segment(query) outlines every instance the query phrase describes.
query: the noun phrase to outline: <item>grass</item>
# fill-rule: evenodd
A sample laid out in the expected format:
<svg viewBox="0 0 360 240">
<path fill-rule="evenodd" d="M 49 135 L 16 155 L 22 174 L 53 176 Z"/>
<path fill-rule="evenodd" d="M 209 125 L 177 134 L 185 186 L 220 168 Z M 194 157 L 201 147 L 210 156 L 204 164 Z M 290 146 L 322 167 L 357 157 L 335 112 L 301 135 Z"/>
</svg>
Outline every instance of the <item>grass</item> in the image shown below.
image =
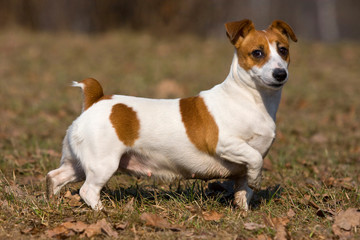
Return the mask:
<svg viewBox="0 0 360 240">
<path fill-rule="evenodd" d="M 115 32 L 89 37 L 80 35 L 31 33 L 19 31 L 4 31 L 0 36 L 0 169 L 0 237 L 18 239 L 47 238 L 47 231 L 66 221 L 74 220 L 92 223 L 105 217 L 110 224 L 127 223 L 125 230 L 117 230 L 120 238 L 157 239 L 244 239 L 276 236 L 276 228 L 268 224 L 269 219 L 285 217 L 291 219 L 285 227 L 293 239 L 326 239 L 335 237 L 331 229 L 336 213 L 351 207 L 360 208 L 359 184 L 360 180 L 360 109 L 358 94 L 360 90 L 359 78 L 360 44 L 356 42 L 343 42 L 335 44 L 325 44 L 302 41 L 291 46 L 290 80 L 285 87 L 277 121 L 277 138 L 266 160 L 266 168 L 261 191 L 255 193 L 251 211 L 245 213 L 231 206 L 231 191 L 217 182 L 185 181 L 166 183 L 120 175 L 115 175 L 103 190 L 102 197 L 107 212 L 94 212 L 81 202 L 76 207 L 64 194 L 69 189 L 74 195 L 82 184 L 68 185 L 56 200 L 49 202 L 45 197 L 45 174 L 58 166 L 61 150 L 61 143 L 66 129 L 81 111 L 81 95 L 78 89 L 70 88 L 69 83 L 91 76 L 101 81 L 107 94 L 116 93 L 148 97 L 171 96 L 191 96 L 220 82 L 226 77 L 234 51 L 226 39 L 201 39 L 190 36 L 180 36 L 164 38 L 154 37 L 145 33 Z M 145 212 L 155 213 L 180 229 L 176 231 L 148 226 L 140 217 Z M 160 87 L 165 82 L 170 82 L 182 91 L 163 93 Z M 262 224 L 266 227 L 246 231 L 243 224 L 251 222 Z M 205 214 L 213 211 L 223 214 L 217 221 L 206 220 Z M 224 191 L 214 190 L 214 186 L 223 186 Z M 290 209 L 296 215 L 288 217 Z M 101 238 L 106 235 L 98 235 L 94 238 Z M 360 237 L 358 232 L 353 237 Z"/>
</svg>

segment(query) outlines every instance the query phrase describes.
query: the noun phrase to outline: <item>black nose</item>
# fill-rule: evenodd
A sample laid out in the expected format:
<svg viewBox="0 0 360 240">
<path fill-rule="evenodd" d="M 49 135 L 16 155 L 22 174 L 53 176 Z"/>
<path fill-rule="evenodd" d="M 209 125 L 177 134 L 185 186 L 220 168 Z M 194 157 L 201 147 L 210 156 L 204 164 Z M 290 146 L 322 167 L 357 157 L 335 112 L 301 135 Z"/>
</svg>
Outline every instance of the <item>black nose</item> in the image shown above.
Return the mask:
<svg viewBox="0 0 360 240">
<path fill-rule="evenodd" d="M 281 68 L 276 68 L 275 70 L 274 68 L 273 74 L 272 74 L 275 79 L 280 82 L 284 81 L 287 77 L 287 73 L 285 69 Z"/>
</svg>

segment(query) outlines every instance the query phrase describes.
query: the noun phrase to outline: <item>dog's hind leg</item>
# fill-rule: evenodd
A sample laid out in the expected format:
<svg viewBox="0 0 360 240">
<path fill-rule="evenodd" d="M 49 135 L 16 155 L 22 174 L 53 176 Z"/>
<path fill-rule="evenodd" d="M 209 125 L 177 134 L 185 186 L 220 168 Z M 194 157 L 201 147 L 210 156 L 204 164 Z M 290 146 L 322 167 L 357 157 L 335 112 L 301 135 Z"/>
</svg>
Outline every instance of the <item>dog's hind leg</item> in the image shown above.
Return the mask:
<svg viewBox="0 0 360 240">
<path fill-rule="evenodd" d="M 67 137 L 65 137 L 63 147 L 62 155 L 61 164 L 59 168 L 51 171 L 47 174 L 46 179 L 47 191 L 47 195 L 48 199 L 54 195 L 60 192 L 61 188 L 68 183 L 73 182 L 83 181 L 85 175 L 77 159 L 74 158 L 70 151 L 70 148 L 68 142 Z"/>
<path fill-rule="evenodd" d="M 100 199 L 100 192 L 103 187 L 109 180 L 116 171 L 118 170 L 121 157 L 127 148 L 121 142 L 117 140 L 115 142 L 110 138 L 100 141 L 97 139 L 87 139 L 88 141 L 79 148 L 77 149 L 81 156 L 80 160 L 84 171 L 86 180 L 80 190 L 80 196 L 92 209 L 96 210 L 100 210 L 103 208 Z M 117 136 L 115 134 L 114 138 L 115 140 Z M 98 147 L 90 147 L 95 145 Z"/>
<path fill-rule="evenodd" d="M 240 208 L 247 211 L 249 208 L 249 206 L 253 193 L 252 189 L 249 188 L 246 177 L 245 177 L 235 180 L 234 197 L 234 204 Z"/>
<path fill-rule="evenodd" d="M 86 158 L 87 164 L 86 169 L 84 169 L 86 174 L 86 179 L 83 185 L 80 190 L 80 196 L 92 209 L 96 210 L 100 210 L 103 208 L 102 204 L 100 200 L 100 192 L 103 187 L 109 180 L 118 169 L 119 166 L 120 156 L 113 156 L 109 155 L 109 156 L 98 157 L 90 156 L 92 159 Z"/>
</svg>

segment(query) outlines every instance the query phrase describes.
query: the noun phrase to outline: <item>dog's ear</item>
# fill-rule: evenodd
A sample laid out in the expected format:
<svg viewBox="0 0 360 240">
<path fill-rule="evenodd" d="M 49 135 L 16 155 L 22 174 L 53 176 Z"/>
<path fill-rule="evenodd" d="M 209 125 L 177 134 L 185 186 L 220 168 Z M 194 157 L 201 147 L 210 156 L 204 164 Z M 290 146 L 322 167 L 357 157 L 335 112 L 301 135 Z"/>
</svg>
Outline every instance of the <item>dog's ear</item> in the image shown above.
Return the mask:
<svg viewBox="0 0 360 240">
<path fill-rule="evenodd" d="M 256 30 L 252 21 L 247 19 L 244 19 L 244 20 L 232 22 L 225 23 L 226 33 L 232 44 L 235 45 L 238 40 L 240 37 L 245 38 L 248 33 L 254 30 Z"/>
<path fill-rule="evenodd" d="M 279 31 L 280 31 L 280 33 L 285 35 L 288 39 L 289 38 L 295 42 L 297 42 L 297 38 L 291 27 L 286 23 L 284 21 L 278 20 L 276 20 L 272 22 L 273 23 L 269 26 L 269 30 L 270 29 L 274 30 L 275 29 Z"/>
</svg>

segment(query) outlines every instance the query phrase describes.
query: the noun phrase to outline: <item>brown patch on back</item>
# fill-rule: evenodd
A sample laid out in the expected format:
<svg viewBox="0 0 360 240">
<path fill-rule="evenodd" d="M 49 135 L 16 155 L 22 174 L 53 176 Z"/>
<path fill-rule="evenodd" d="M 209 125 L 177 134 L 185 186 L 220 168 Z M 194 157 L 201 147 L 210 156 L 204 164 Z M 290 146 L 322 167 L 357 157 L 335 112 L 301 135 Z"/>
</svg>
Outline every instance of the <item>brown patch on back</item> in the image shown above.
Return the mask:
<svg viewBox="0 0 360 240">
<path fill-rule="evenodd" d="M 180 110 L 182 118 L 186 131 L 188 137 L 193 144 L 202 152 L 207 153 L 211 155 L 215 155 L 218 138 L 218 127 L 213 117 L 208 110 L 203 99 L 199 96 L 193 97 L 180 99 Z"/>
<path fill-rule="evenodd" d="M 139 138 L 140 123 L 137 117 L 137 115 L 135 111 L 130 107 L 129 107 L 124 104 L 118 103 L 120 104 L 117 104 L 112 107 L 112 111 L 110 115 L 110 120 L 112 124 L 116 131 L 118 138 L 127 146 L 132 146 L 135 142 L 135 140 Z"/>
</svg>

